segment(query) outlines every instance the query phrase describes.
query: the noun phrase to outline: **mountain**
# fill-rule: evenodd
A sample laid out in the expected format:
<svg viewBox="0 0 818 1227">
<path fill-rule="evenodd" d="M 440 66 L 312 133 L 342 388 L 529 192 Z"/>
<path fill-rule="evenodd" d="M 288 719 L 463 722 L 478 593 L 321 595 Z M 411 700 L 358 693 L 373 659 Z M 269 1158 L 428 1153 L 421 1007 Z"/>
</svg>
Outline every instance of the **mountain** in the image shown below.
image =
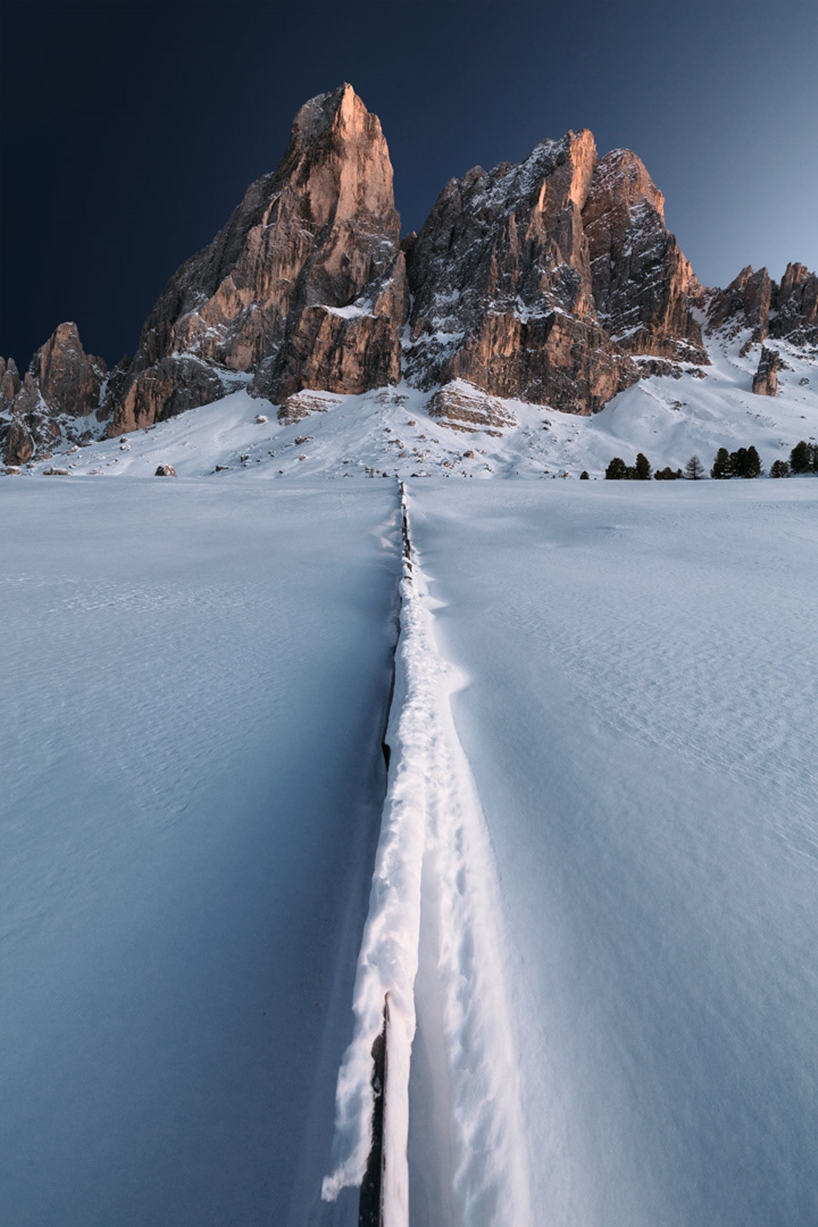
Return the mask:
<svg viewBox="0 0 818 1227">
<path fill-rule="evenodd" d="M 327 396 L 357 396 L 407 385 L 418 411 L 455 430 L 508 432 L 521 416 L 508 401 L 579 416 L 595 414 L 640 381 L 708 377 L 713 339 L 742 337 L 742 358 L 771 337 L 809 358 L 818 343 L 818 276 L 792 263 L 778 286 L 764 270 L 745 269 L 726 290 L 704 290 L 664 222 L 664 199 L 636 154 L 618 149 L 600 158 L 589 130 L 541 142 L 520 165 L 502 164 L 487 172 L 479 167 L 446 184 L 421 231 L 401 239 L 389 152 L 379 123 L 347 84 L 307 102 L 295 117 L 288 147 L 275 170 L 252 184 L 222 230 L 174 274 L 145 322 L 136 353 L 108 372 L 100 360 L 85 354 L 75 324 L 62 324 L 35 356 L 22 381 L 12 360 L 0 367 L 0 443 L 8 465 L 31 463 L 57 449 L 144 429 L 239 391 L 278 408 L 282 423 L 297 421 L 325 407 Z M 755 390 L 775 395 L 779 355 L 770 349 L 764 352 Z"/>
</svg>

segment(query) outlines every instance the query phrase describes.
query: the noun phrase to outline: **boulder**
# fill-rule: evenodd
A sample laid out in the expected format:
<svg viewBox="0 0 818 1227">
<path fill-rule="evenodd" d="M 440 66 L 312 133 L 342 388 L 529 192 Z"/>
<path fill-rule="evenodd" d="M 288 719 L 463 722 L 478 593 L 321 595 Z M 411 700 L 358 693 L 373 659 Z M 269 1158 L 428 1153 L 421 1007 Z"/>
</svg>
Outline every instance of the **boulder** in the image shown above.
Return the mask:
<svg viewBox="0 0 818 1227">
<path fill-rule="evenodd" d="M 517 426 L 516 418 L 501 402 L 463 381 L 456 381 L 446 385 L 434 394 L 427 407 L 428 415 L 450 428 L 468 432 L 482 431 L 496 437 L 502 436 L 503 429 Z"/>
</svg>

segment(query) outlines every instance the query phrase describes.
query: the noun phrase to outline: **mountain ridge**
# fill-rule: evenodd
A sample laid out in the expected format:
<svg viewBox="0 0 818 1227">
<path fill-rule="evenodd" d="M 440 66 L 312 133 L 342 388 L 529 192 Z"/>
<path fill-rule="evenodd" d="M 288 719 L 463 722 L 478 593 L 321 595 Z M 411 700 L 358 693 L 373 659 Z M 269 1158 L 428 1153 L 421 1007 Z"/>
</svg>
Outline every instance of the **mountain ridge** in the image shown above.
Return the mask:
<svg viewBox="0 0 818 1227">
<path fill-rule="evenodd" d="M 303 392 L 360 395 L 401 383 L 435 394 L 439 415 L 453 421 L 463 410 L 463 393 L 446 389 L 465 383 L 483 404 L 477 416 L 489 430 L 508 426 L 508 413 L 491 408 L 499 397 L 586 417 L 644 378 L 704 374 L 710 361 L 701 329 L 734 335 L 749 328 L 745 352 L 772 337 L 808 351 L 818 346 L 818 277 L 800 264 L 790 264 L 778 285 L 765 270 L 744 269 L 725 290 L 703 288 L 664 221 L 664 198 L 635 152 L 618 148 L 600 158 L 588 129 L 539 143 L 523 162 L 470 171 L 445 185 L 419 233 L 402 237 L 394 201 L 392 164 L 380 123 L 347 83 L 304 104 L 294 118 L 289 143 L 275 170 L 252 183 L 215 239 L 179 266 L 145 321 L 136 354 L 111 370 L 83 350 L 76 324 L 62 324 L 35 355 L 22 381 L 14 363 L 0 360 L 0 443 L 7 465 L 30 463 L 65 444 L 126 435 L 244 388 L 254 397 L 279 406 Z"/>
</svg>

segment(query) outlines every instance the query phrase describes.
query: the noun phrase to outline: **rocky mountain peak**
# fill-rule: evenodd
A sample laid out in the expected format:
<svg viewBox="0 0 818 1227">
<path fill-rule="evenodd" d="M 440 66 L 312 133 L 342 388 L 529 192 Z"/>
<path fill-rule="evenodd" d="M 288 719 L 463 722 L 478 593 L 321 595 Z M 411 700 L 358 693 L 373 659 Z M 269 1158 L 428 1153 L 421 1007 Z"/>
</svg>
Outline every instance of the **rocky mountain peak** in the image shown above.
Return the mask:
<svg viewBox="0 0 818 1227">
<path fill-rule="evenodd" d="M 107 372 L 104 360 L 85 353 L 75 322 L 66 322 L 59 326 L 45 344 L 37 350 L 21 384 L 15 363 L 9 359 L 0 386 L 0 438 L 7 462 L 14 464 L 24 463 L 53 446 L 65 435 L 73 438 L 77 432 L 76 422 L 99 410 L 100 398 Z"/>
<path fill-rule="evenodd" d="M 708 326 L 710 330 L 725 328 L 729 334 L 734 334 L 748 326 L 752 328 L 751 342 L 763 341 L 768 333 L 773 284 L 766 268 L 756 271 L 748 264 L 724 290 L 716 291 L 710 302 Z"/>
<path fill-rule="evenodd" d="M 652 210 L 664 221 L 664 195 L 655 185 L 641 159 L 632 150 L 621 148 L 609 152 L 596 166 L 594 187 L 598 200 L 605 200 L 621 209 L 631 209 L 643 203 Z"/>
<path fill-rule="evenodd" d="M 349 84 L 307 100 L 294 117 L 287 147 L 275 169 L 253 182 L 217 236 L 174 273 L 145 323 L 136 354 L 110 371 L 83 350 L 75 324 L 65 323 L 38 351 L 22 384 L 14 362 L 0 363 L 0 436 L 19 459 L 37 452 L 92 412 L 115 436 L 215 400 L 239 386 L 299 413 L 318 394 L 362 393 L 406 380 L 421 390 L 435 390 L 434 412 L 460 426 L 505 430 L 498 398 L 518 399 L 581 415 L 597 412 L 617 393 L 648 374 L 682 374 L 683 365 L 707 365 L 699 321 L 706 306 L 710 329 L 751 330 L 747 345 L 775 336 L 797 345 L 818 344 L 818 277 L 800 264 L 789 265 L 779 286 L 748 266 L 726 290 L 705 293 L 665 222 L 664 198 L 636 153 L 619 147 L 600 159 L 592 133 L 586 129 L 539 142 L 522 162 L 475 168 L 445 184 L 420 232 L 401 239 L 389 152 L 380 124 Z"/>
<path fill-rule="evenodd" d="M 690 300 L 702 290 L 664 221 L 664 200 L 639 159 L 628 150 L 617 150 L 598 161 L 593 134 L 585 130 L 540 143 L 519 166 L 503 164 L 487 172 L 478 167 L 445 187 L 415 242 L 406 248 L 413 301 L 406 367 L 408 378 L 424 387 L 462 378 L 492 394 L 542 402 L 570 412 L 591 413 L 639 377 L 640 369 L 628 355 L 650 356 L 649 372 L 683 361 L 708 362 Z"/>
<path fill-rule="evenodd" d="M 290 143 L 274 175 L 290 194 L 305 188 L 312 222 L 319 226 L 357 218 L 361 212 L 370 213 L 380 224 L 387 223 L 391 228 L 394 241 L 399 240 L 399 220 L 394 207 L 393 172 L 385 139 L 377 116 L 371 114 L 350 85 L 344 84 L 334 91 L 312 99 L 303 106 L 293 121 Z"/>
<path fill-rule="evenodd" d="M 664 197 L 652 181 L 642 162 L 631 150 L 617 149 L 606 155 L 597 165 L 583 211 L 583 223 L 590 251 L 593 295 L 599 316 L 617 344 L 634 355 L 649 355 L 676 361 L 707 362 L 700 329 L 691 309 L 691 300 L 700 296 L 703 290 L 664 220 Z"/>
<path fill-rule="evenodd" d="M 744 329 L 751 329 L 745 347 L 765 340 L 769 336 L 785 339 L 797 345 L 818 344 L 818 276 L 800 263 L 789 263 L 779 284 L 772 281 L 765 267 L 755 272 L 751 266 L 745 267 L 726 289 L 715 291 L 710 298 L 708 313 L 708 326 L 711 331 L 723 330 L 729 335 L 735 335 Z"/>
<path fill-rule="evenodd" d="M 83 417 L 98 407 L 101 387 L 107 371 L 105 361 L 85 353 L 76 323 L 66 322 L 59 325 L 50 338 L 35 354 L 30 369 L 37 381 L 44 401 L 57 412 Z"/>
<path fill-rule="evenodd" d="M 397 380 L 400 374 L 400 335 L 407 309 L 405 269 L 394 202 L 392 167 L 380 125 L 348 84 L 307 102 L 295 118 L 289 144 L 276 170 L 253 184 L 221 232 L 174 275 L 146 323 L 129 377 L 129 384 L 111 426 L 113 434 L 220 397 L 230 372 L 250 372 L 252 392 L 280 400 L 303 387 L 356 393 Z"/>
</svg>

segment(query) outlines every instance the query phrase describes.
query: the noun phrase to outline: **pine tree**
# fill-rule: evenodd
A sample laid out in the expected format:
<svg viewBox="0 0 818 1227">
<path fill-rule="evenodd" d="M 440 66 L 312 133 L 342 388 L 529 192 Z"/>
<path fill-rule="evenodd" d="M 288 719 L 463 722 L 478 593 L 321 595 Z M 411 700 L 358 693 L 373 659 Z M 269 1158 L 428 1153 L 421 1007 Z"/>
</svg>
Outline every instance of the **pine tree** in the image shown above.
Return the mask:
<svg viewBox="0 0 818 1227">
<path fill-rule="evenodd" d="M 808 442 L 802 440 L 793 448 L 790 454 L 789 461 L 790 467 L 793 474 L 799 474 L 808 472 L 812 470 L 814 462 L 813 450 Z"/>
<path fill-rule="evenodd" d="M 724 446 L 718 449 L 711 472 L 711 477 L 715 479 L 729 479 L 734 475 L 732 462 L 730 454 Z"/>
<path fill-rule="evenodd" d="M 650 480 L 652 471 L 651 466 L 644 453 L 637 453 L 635 467 L 637 480 Z"/>
<path fill-rule="evenodd" d="M 784 478 L 789 477 L 790 467 L 787 461 L 781 459 L 777 459 L 773 463 L 770 470 L 770 476 L 773 478 Z"/>
<path fill-rule="evenodd" d="M 610 480 L 624 480 L 627 474 L 627 467 L 624 461 L 619 457 L 614 457 L 606 468 L 605 479 Z"/>
<path fill-rule="evenodd" d="M 754 446 L 747 448 L 740 448 L 735 452 L 730 454 L 730 461 L 734 476 L 749 479 L 758 477 L 762 470 L 759 454 Z"/>
<path fill-rule="evenodd" d="M 705 474 L 705 470 L 698 456 L 694 454 L 690 458 L 685 466 L 685 477 L 689 480 L 700 480 L 704 478 Z"/>
<path fill-rule="evenodd" d="M 583 470 L 580 475 L 580 480 L 590 480 L 588 470 Z"/>
<path fill-rule="evenodd" d="M 743 475 L 748 478 L 756 478 L 760 476 L 763 470 L 759 454 L 755 446 L 751 445 L 747 450 L 747 470 Z"/>
</svg>

